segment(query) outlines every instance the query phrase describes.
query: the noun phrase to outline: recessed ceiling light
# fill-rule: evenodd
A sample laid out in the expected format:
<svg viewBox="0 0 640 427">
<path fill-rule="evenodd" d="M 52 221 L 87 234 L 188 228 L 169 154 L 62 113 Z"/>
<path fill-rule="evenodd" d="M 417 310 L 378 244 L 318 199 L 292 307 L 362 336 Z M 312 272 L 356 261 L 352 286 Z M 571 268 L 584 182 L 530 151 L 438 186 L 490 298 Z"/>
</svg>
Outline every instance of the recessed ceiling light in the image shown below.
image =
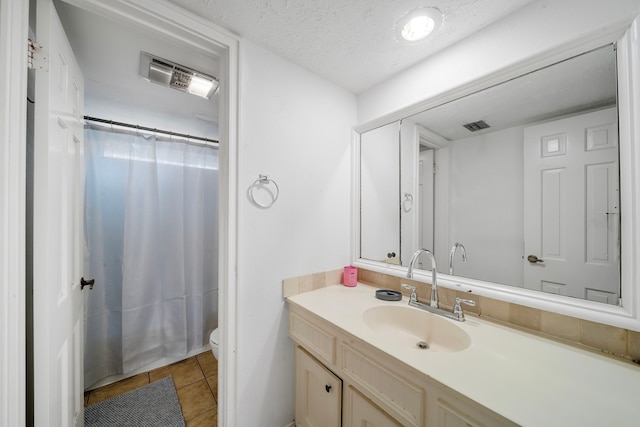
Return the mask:
<svg viewBox="0 0 640 427">
<path fill-rule="evenodd" d="M 442 15 L 440 11 L 434 8 L 419 8 L 405 15 L 396 25 L 396 32 L 398 37 L 406 41 L 415 42 L 424 39 L 435 30 L 439 29 L 442 23 Z"/>
</svg>

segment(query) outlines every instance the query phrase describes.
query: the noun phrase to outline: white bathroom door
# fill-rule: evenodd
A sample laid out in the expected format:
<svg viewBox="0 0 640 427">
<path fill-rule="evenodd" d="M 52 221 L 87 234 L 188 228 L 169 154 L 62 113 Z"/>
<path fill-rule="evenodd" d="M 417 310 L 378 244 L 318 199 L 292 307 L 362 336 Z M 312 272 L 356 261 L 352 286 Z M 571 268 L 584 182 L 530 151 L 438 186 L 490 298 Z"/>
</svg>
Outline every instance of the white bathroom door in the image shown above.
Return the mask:
<svg viewBox="0 0 640 427">
<path fill-rule="evenodd" d="M 83 426 L 83 302 L 80 283 L 82 271 L 83 245 L 83 77 L 51 0 L 38 0 L 36 7 L 36 41 L 41 48 L 35 62 L 36 70 L 34 152 L 33 288 L 34 296 L 34 414 L 36 426 Z"/>
<path fill-rule="evenodd" d="M 524 130 L 524 280 L 526 288 L 613 304 L 617 304 L 619 296 L 619 191 L 617 119 L 615 107 L 529 127 Z"/>
<path fill-rule="evenodd" d="M 360 237 L 360 257 L 372 260 L 396 263 L 400 261 L 400 232 L 401 228 L 400 173 L 400 122 L 394 122 L 361 134 L 360 155 L 361 160 L 360 177 L 360 184 L 361 188 L 360 197 L 361 228 Z"/>
</svg>

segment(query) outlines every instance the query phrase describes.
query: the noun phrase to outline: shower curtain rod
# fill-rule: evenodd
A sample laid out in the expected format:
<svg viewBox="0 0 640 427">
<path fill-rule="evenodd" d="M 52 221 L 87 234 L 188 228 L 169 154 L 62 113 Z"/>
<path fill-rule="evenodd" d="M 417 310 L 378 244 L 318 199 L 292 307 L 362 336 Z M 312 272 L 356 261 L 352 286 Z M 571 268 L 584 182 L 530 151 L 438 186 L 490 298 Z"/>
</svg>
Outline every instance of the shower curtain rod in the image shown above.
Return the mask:
<svg viewBox="0 0 640 427">
<path fill-rule="evenodd" d="M 84 115 L 84 121 L 90 121 L 108 124 L 116 126 L 126 127 L 144 131 L 159 133 L 171 136 L 175 136 L 192 140 L 203 141 L 205 142 L 219 144 L 219 141 L 203 137 L 194 136 L 186 134 L 153 128 L 136 125 L 120 122 L 93 117 Z"/>
</svg>

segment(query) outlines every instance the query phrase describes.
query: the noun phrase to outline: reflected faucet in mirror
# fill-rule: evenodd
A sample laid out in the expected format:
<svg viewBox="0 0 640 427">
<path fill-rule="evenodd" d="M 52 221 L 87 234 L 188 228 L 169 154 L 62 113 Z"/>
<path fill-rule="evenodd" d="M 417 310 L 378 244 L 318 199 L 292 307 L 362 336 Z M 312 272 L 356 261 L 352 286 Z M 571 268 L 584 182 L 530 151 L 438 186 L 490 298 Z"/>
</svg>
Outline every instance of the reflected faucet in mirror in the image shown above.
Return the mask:
<svg viewBox="0 0 640 427">
<path fill-rule="evenodd" d="M 454 274 L 454 260 L 457 249 L 460 248 L 460 249 L 462 253 L 462 261 L 467 263 L 467 259 L 466 250 L 463 244 L 459 243 L 455 243 L 452 248 L 450 252 L 449 259 L 449 274 L 452 275 Z"/>
<path fill-rule="evenodd" d="M 407 278 L 413 279 L 413 272 L 414 266 L 419 257 L 422 253 L 426 253 L 431 260 L 432 270 L 432 281 L 430 302 L 430 306 L 435 308 L 439 308 L 439 303 L 437 291 L 437 276 L 436 263 L 435 258 L 433 254 L 430 250 L 422 248 L 416 251 L 413 255 L 410 261 L 407 274 Z"/>
</svg>

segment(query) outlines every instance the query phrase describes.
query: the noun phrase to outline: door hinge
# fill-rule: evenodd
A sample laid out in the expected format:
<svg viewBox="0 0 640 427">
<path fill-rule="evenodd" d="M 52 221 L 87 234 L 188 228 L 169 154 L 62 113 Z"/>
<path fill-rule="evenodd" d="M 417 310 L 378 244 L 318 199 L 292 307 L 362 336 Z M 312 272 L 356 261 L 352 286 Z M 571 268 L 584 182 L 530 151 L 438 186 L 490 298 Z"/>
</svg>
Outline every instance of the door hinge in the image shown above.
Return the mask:
<svg viewBox="0 0 640 427">
<path fill-rule="evenodd" d="M 48 57 L 44 52 L 42 46 L 36 42 L 28 38 L 28 53 L 27 57 L 28 61 L 28 69 L 32 69 L 39 70 L 48 71 Z"/>
</svg>

